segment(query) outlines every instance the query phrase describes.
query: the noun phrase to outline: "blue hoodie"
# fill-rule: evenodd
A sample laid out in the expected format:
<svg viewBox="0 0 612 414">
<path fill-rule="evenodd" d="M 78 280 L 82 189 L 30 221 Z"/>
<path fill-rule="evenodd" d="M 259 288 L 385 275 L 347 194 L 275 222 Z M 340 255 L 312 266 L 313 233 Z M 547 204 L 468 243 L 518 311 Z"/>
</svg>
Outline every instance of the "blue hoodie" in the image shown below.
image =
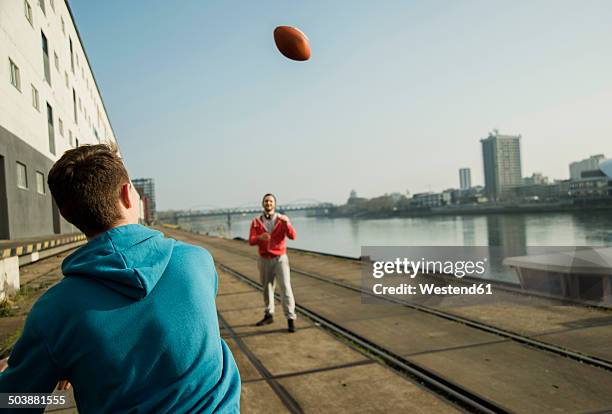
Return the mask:
<svg viewBox="0 0 612 414">
<path fill-rule="evenodd" d="M 27 319 L 22 335 L 11 352 L 8 369 L 0 375 L 0 392 L 51 392 L 59 379 L 68 379 L 73 386 L 78 409 L 83 413 L 160 413 L 239 412 L 240 377 L 232 354 L 220 335 L 214 298 L 217 290 L 217 275 L 211 255 L 201 248 L 166 238 L 161 233 L 139 225 L 127 225 L 114 228 L 90 241 L 65 259 L 61 267 L 65 278 L 42 296 L 33 307 Z"/>
</svg>

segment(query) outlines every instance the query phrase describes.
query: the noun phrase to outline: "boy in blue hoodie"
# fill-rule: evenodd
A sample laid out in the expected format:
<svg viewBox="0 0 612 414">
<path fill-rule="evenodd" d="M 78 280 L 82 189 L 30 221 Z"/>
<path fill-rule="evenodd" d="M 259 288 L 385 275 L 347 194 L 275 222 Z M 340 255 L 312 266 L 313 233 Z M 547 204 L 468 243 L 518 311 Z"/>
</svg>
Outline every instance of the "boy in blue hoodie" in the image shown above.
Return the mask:
<svg viewBox="0 0 612 414">
<path fill-rule="evenodd" d="M 86 234 L 89 242 L 67 257 L 62 264 L 64 279 L 45 293 L 34 305 L 27 319 L 22 335 L 12 350 L 7 367 L 0 375 L 0 393 L 51 393 L 59 381 L 68 381 L 73 387 L 78 409 L 83 413 L 164 413 L 239 412 L 240 380 L 236 364 L 228 347 L 220 337 L 215 302 L 217 275 L 212 258 L 205 249 L 165 238 L 162 233 L 138 225 L 139 199 L 115 147 L 91 144 L 67 151 L 48 173 L 48 185 L 62 215 Z"/>
</svg>

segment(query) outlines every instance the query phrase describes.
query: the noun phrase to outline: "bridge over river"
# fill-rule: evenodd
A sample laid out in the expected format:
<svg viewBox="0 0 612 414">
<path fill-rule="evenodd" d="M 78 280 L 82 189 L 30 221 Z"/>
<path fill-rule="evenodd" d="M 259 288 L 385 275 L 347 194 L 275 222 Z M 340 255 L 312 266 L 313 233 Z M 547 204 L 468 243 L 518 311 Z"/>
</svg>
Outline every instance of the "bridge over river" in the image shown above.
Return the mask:
<svg viewBox="0 0 612 414">
<path fill-rule="evenodd" d="M 219 216 L 227 216 L 228 218 L 233 215 L 256 214 L 262 210 L 262 206 L 251 205 L 228 208 L 223 208 L 211 206 L 207 206 L 207 208 L 193 208 L 186 210 L 173 212 L 162 218 L 162 221 L 176 224 L 180 220 Z M 308 211 L 316 215 L 327 215 L 330 210 L 334 207 L 334 203 L 322 202 L 315 200 L 299 200 L 291 203 L 277 205 L 276 211 L 283 212 Z"/>
</svg>

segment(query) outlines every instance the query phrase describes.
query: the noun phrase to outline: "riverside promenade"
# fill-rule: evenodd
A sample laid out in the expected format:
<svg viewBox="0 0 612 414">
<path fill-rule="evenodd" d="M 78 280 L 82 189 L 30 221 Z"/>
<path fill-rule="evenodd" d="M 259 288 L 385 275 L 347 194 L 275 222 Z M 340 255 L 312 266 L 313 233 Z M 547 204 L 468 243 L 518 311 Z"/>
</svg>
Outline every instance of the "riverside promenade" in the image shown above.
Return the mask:
<svg viewBox="0 0 612 414">
<path fill-rule="evenodd" d="M 599 308 L 590 308 L 520 295 L 514 292 L 498 295 L 493 302 L 466 303 L 447 301 L 445 306 L 433 303 L 401 304 L 381 300 L 377 303 L 364 303 L 361 290 L 361 261 L 351 259 L 291 250 L 292 280 L 298 311 L 297 333 L 287 333 L 285 320 L 279 311 L 273 325 L 256 327 L 254 323 L 262 317 L 262 300 L 256 266 L 256 250 L 245 242 L 198 235 L 177 229 L 160 227 L 168 236 L 207 248 L 215 259 L 219 276 L 217 303 L 220 331 L 235 356 L 242 379 L 242 413 L 365 412 L 451 413 L 455 412 L 522 413 L 603 413 L 612 411 L 612 312 Z M 5 304 L 0 323 L 3 356 L 7 355 L 33 302 L 62 277 L 60 267 L 69 250 L 20 268 L 22 291 Z M 73 400 L 69 408 L 58 410 L 48 407 L 47 412 L 73 413 L 76 409 Z"/>
<path fill-rule="evenodd" d="M 255 322 L 262 317 L 262 301 L 256 262 L 256 249 L 245 242 L 199 235 L 176 229 L 161 228 L 168 236 L 208 248 L 216 261 L 220 279 L 217 302 L 222 332 L 234 351 L 244 381 L 243 404 L 246 412 L 274 402 L 279 411 L 302 412 L 405 412 L 442 413 L 454 411 L 509 413 L 612 413 L 612 312 L 608 309 L 589 307 L 521 294 L 513 291 L 501 292 L 493 300 L 470 302 L 461 297 L 450 298 L 442 303 L 398 303 L 381 300 L 376 304 L 362 301 L 361 261 L 289 249 L 292 277 L 298 312 L 298 333 L 288 335 L 282 313 L 277 313 L 274 326 L 254 327 Z"/>
</svg>

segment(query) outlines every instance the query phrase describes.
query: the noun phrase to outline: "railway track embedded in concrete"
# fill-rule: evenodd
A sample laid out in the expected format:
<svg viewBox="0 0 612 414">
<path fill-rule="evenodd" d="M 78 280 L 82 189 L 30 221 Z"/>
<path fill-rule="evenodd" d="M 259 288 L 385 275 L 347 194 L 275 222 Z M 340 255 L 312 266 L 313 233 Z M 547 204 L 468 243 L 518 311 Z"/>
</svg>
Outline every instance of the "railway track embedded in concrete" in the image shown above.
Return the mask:
<svg viewBox="0 0 612 414">
<path fill-rule="evenodd" d="M 461 324 L 505 338 L 523 344 L 542 350 L 550 352 L 587 364 L 592 365 L 612 372 L 612 361 L 582 353 L 539 340 L 469 318 L 424 305 L 412 303 L 404 300 L 383 296 L 379 296 L 354 285 L 331 279 L 327 277 L 302 270 L 292 265 L 291 271 L 319 281 L 347 289 L 361 294 L 366 295 L 392 303 L 403 306 Z M 241 250 L 217 245 L 216 247 L 235 254 L 255 260 L 257 260 Z M 334 255 L 332 256 L 345 259 L 345 257 Z"/>
<path fill-rule="evenodd" d="M 446 379 L 435 373 L 409 361 L 401 356 L 394 353 L 345 328 L 304 306 L 296 303 L 296 310 L 309 318 L 322 327 L 356 346 L 359 351 L 365 351 L 366 355 L 380 359 L 387 365 L 414 379 L 423 384 L 429 389 L 449 400 L 463 410 L 471 412 L 493 414 L 501 414 L 512 413 L 507 408 Z M 262 375 L 270 384 L 287 408 L 293 413 L 301 413 L 300 408 L 296 407 L 292 398 L 286 391 L 274 383 L 274 379 L 267 375 L 264 367 L 259 367 L 256 358 L 249 358 L 256 366 Z M 261 291 L 262 286 L 245 275 L 223 264 L 219 264 L 222 270 L 243 282 Z M 238 335 L 232 334 L 231 327 L 220 317 L 222 324 L 229 331 L 232 338 L 239 339 Z M 238 345 L 249 357 L 250 353 L 245 345 L 239 341 Z M 274 295 L 280 300 L 279 293 Z M 259 369 L 263 368 L 263 372 Z"/>
</svg>

